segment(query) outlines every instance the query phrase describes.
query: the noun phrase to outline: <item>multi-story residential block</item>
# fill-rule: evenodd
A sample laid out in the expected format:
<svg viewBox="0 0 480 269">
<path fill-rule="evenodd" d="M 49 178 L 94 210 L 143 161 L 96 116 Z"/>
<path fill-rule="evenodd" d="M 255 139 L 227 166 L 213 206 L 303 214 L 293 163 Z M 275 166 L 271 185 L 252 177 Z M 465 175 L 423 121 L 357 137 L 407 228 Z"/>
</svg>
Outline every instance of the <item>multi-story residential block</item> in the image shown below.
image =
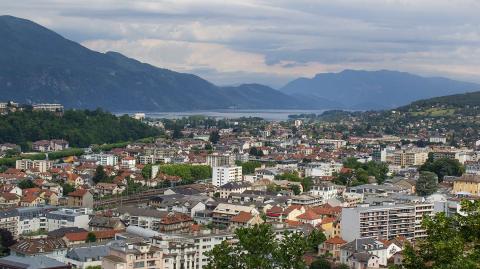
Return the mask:
<svg viewBox="0 0 480 269">
<path fill-rule="evenodd" d="M 149 269 L 154 268 L 163 269 L 163 253 L 161 249 L 146 242 L 135 243 L 119 242 L 115 242 L 110 245 L 108 255 L 103 258 L 101 267 L 104 269 Z"/>
<path fill-rule="evenodd" d="M 48 231 L 52 231 L 60 228 L 71 227 L 75 227 L 87 229 L 89 228 L 89 214 L 87 214 L 91 211 L 85 208 L 75 209 L 62 208 L 58 210 L 49 212 L 46 215 L 48 226 Z"/>
<path fill-rule="evenodd" d="M 197 257 L 196 258 L 197 253 L 195 245 L 192 240 L 188 240 L 185 238 L 171 238 L 165 239 L 161 237 L 153 237 L 152 240 L 153 245 L 157 246 L 162 250 L 163 256 L 163 269 L 174 269 L 178 268 L 191 269 L 198 268 L 196 263 Z"/>
<path fill-rule="evenodd" d="M 340 190 L 338 186 L 330 182 L 321 182 L 320 184 L 316 184 L 312 186 L 311 190 L 308 193 L 314 196 L 319 196 L 320 198 L 321 196 L 324 201 L 337 197 Z"/>
<path fill-rule="evenodd" d="M 136 159 L 132 157 L 128 156 L 121 160 L 120 167 L 122 169 L 134 169 L 136 165 Z"/>
<path fill-rule="evenodd" d="M 219 187 L 227 183 L 237 181 L 241 181 L 242 179 L 242 167 L 240 166 L 216 166 L 218 167 L 213 167 L 212 180 L 212 184 L 217 187 Z"/>
<path fill-rule="evenodd" d="M 40 104 L 33 104 L 32 106 L 32 110 L 35 111 L 43 111 L 58 112 L 62 113 L 64 110 L 64 106 L 60 104 L 51 104 L 44 103 Z"/>
<path fill-rule="evenodd" d="M 85 155 L 84 158 L 88 160 L 95 160 L 97 165 L 108 166 L 116 166 L 118 163 L 118 158 L 116 155 L 110 154 L 92 154 L 88 155 Z"/>
<path fill-rule="evenodd" d="M 472 162 L 474 161 L 468 161 L 470 162 L 465 162 L 464 167 L 465 165 L 465 173 L 467 174 L 480 175 L 480 162 L 478 161 Z"/>
<path fill-rule="evenodd" d="M 319 139 L 318 142 L 321 145 L 331 145 L 334 149 L 338 149 L 346 146 L 347 142 L 348 141 L 343 140 L 329 139 Z"/>
<path fill-rule="evenodd" d="M 16 211 L 14 210 L 8 210 L 6 211 L 1 211 L 0 214 L 0 229 L 2 229 L 6 230 L 10 232 L 14 238 L 17 238 L 19 234 L 18 230 L 19 222 L 19 217 Z"/>
<path fill-rule="evenodd" d="M 120 218 L 124 221 L 126 225 L 131 225 L 168 234 L 187 232 L 193 223 L 193 219 L 187 214 L 176 212 L 169 212 L 143 208 L 129 207 L 122 207 L 117 210 L 120 215 Z"/>
<path fill-rule="evenodd" d="M 16 169 L 23 170 L 35 170 L 42 173 L 46 172 L 52 167 L 53 163 L 52 161 L 46 160 L 38 160 L 22 159 L 16 161 Z"/>
<path fill-rule="evenodd" d="M 314 162 L 306 164 L 305 169 L 305 176 L 308 177 L 321 177 L 332 176 L 334 172 L 335 173 L 340 171 L 343 166 L 343 164 L 342 163 L 330 162 Z"/>
<path fill-rule="evenodd" d="M 410 240 L 415 240 L 425 236 L 425 232 L 420 225 L 424 215 L 433 215 L 434 205 L 429 203 L 419 203 L 417 204 L 396 204 L 377 206 L 362 205 L 355 208 L 343 208 L 341 220 L 341 234 L 342 238 L 348 241 L 360 238 L 365 238 L 369 237 L 378 239 L 389 240 L 399 236 L 404 237 Z"/>
<path fill-rule="evenodd" d="M 206 158 L 207 165 L 210 165 L 211 167 L 224 166 L 233 166 L 235 163 L 235 156 L 230 154 L 224 154 L 215 153 L 207 155 L 207 160 Z"/>
<path fill-rule="evenodd" d="M 442 159 L 454 159 L 458 160 L 461 164 L 463 164 L 468 161 L 470 161 L 473 154 L 473 150 L 458 149 L 444 148 L 440 148 L 440 149 L 432 151 L 432 156 L 433 160 Z"/>
<path fill-rule="evenodd" d="M 418 166 L 422 165 L 427 161 L 429 152 L 427 150 L 423 149 L 413 148 L 415 149 L 407 149 L 395 151 L 391 156 L 392 157 L 387 157 L 387 161 L 390 160 L 393 165 L 397 165 L 403 167 L 414 166 Z"/>
</svg>

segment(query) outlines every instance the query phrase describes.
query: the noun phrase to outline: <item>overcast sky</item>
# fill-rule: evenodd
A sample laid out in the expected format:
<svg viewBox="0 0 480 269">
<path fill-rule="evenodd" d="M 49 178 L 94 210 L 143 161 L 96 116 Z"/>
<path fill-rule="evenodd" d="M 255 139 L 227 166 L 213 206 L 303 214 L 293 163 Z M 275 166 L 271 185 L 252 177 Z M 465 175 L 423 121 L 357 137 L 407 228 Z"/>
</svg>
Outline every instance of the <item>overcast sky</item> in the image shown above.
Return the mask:
<svg viewBox="0 0 480 269">
<path fill-rule="evenodd" d="M 480 82 L 480 0 L 274 0 L 268 1 L 238 0 L 169 0 L 83 0 L 0 0 L 0 9 L 2 13 L 30 19 L 90 48 L 101 52 L 116 51 L 156 66 L 199 75 L 219 85 L 256 82 L 278 87 L 296 77 L 310 77 L 317 73 L 340 71 L 344 69 L 365 69 L 370 70 L 387 69 L 405 71 L 428 76 L 443 76 L 471 81 Z"/>
</svg>

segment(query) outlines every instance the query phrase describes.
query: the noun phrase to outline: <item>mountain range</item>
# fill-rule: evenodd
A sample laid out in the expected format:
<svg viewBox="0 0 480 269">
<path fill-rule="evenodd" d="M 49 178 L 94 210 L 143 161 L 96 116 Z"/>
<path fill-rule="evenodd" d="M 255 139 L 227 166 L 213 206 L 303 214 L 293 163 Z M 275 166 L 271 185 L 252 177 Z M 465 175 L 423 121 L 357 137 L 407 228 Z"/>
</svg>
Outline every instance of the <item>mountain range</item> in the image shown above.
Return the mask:
<svg viewBox="0 0 480 269">
<path fill-rule="evenodd" d="M 416 100 L 431 97 L 480 90 L 480 86 L 476 84 L 451 80 L 443 78 L 426 78 L 394 71 L 360 71 L 348 70 L 334 74 L 318 74 L 312 79 L 300 78 L 289 83 L 279 90 L 259 84 L 243 84 L 239 86 L 221 87 L 213 84 L 195 75 L 177 72 L 143 63 L 115 52 L 100 53 L 86 48 L 75 42 L 71 41 L 48 29 L 31 21 L 10 16 L 0 16 L 0 101 L 12 100 L 23 103 L 61 103 L 68 108 L 95 108 L 100 107 L 112 111 L 180 111 L 236 108 L 241 109 L 326 109 L 334 108 L 355 109 L 369 109 L 388 108 L 403 105 Z"/>
<path fill-rule="evenodd" d="M 334 102 L 338 103 L 340 107 L 352 109 L 384 109 L 393 108 L 405 105 L 417 100 L 434 97 L 480 90 L 480 85 L 474 83 L 464 82 L 438 77 L 427 78 L 403 72 L 385 70 L 373 71 L 345 70 L 339 73 L 328 73 L 318 74 L 312 78 L 300 78 L 292 81 L 280 89 L 284 93 L 296 96 L 312 97 Z"/>
</svg>

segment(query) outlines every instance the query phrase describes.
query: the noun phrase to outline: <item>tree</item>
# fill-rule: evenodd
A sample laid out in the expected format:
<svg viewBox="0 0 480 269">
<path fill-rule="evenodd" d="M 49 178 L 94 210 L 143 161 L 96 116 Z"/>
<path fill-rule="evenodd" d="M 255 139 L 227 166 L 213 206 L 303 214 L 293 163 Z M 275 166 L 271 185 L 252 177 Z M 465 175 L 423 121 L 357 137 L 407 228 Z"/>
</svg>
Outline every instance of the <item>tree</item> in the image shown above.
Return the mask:
<svg viewBox="0 0 480 269">
<path fill-rule="evenodd" d="M 206 269 L 221 269 L 225 268 L 242 269 L 255 269 L 259 268 L 266 269 L 271 269 L 275 268 L 282 269 L 304 269 L 305 265 L 303 261 L 303 256 L 307 249 L 308 245 L 306 238 L 301 233 L 285 232 L 282 240 L 277 240 L 271 224 L 261 224 L 248 228 L 238 228 L 235 232 L 235 236 L 238 241 L 234 244 L 230 244 L 225 241 L 215 247 L 206 254 L 210 258 Z"/>
<path fill-rule="evenodd" d="M 173 140 L 174 139 L 178 139 L 183 138 L 183 133 L 181 131 L 181 127 L 179 125 L 175 124 L 172 135 Z"/>
<path fill-rule="evenodd" d="M 104 170 L 104 167 L 101 165 L 100 165 L 96 167 L 96 170 L 94 175 L 92 179 L 95 183 L 103 182 L 108 178 Z"/>
<path fill-rule="evenodd" d="M 407 245 L 404 251 L 404 258 L 403 265 L 399 268 L 410 269 L 426 269 L 455 268 L 478 269 L 480 264 L 480 200 L 472 201 L 463 200 L 461 203 L 462 214 L 456 214 L 449 217 L 443 212 L 431 217 L 425 217 L 422 225 L 427 234 L 426 238 L 417 242 L 415 247 Z"/>
<path fill-rule="evenodd" d="M 5 229 L 0 229 L 0 255 L 7 255 L 9 252 L 9 248 L 16 243 L 11 232 Z"/>
<path fill-rule="evenodd" d="M 33 182 L 29 179 L 25 179 L 23 180 L 18 183 L 18 187 L 22 189 L 34 188 L 35 186 Z"/>
<path fill-rule="evenodd" d="M 433 194 L 437 190 L 438 184 L 438 178 L 436 174 L 432 172 L 426 171 L 422 171 L 424 172 L 421 172 L 420 176 L 416 183 L 416 193 L 421 196 L 427 196 Z"/>
<path fill-rule="evenodd" d="M 326 257 L 321 256 L 314 261 L 312 263 L 310 266 L 310 269 L 331 269 L 332 267 L 330 263 L 324 258 Z"/>
<path fill-rule="evenodd" d="M 152 164 L 146 164 L 142 169 L 141 173 L 144 179 L 151 179 L 152 175 Z"/>
<path fill-rule="evenodd" d="M 87 237 L 85 241 L 86 243 L 95 242 L 96 242 L 97 239 L 95 233 L 91 232 L 90 231 L 87 235 Z"/>
<path fill-rule="evenodd" d="M 63 193 L 63 195 L 66 195 L 70 193 L 71 192 L 75 191 L 75 187 L 70 184 L 66 183 L 62 185 Z"/>
<path fill-rule="evenodd" d="M 440 182 L 443 181 L 444 176 L 461 176 L 464 172 L 464 168 L 457 159 L 442 158 L 434 160 L 430 157 L 429 160 L 423 165 L 420 168 L 421 171 L 428 171 L 433 172 L 437 175 Z"/>
<path fill-rule="evenodd" d="M 214 144 L 217 144 L 220 139 L 220 136 L 218 131 L 213 131 L 210 133 L 209 140 L 210 142 Z"/>
<path fill-rule="evenodd" d="M 308 235 L 307 240 L 308 246 L 310 250 L 317 252 L 318 250 L 319 245 L 323 243 L 326 239 L 326 238 L 325 234 L 321 231 L 317 229 L 313 229 L 311 233 Z"/>
<path fill-rule="evenodd" d="M 256 157 L 260 157 L 264 156 L 263 151 L 256 148 L 257 147 L 252 147 L 251 149 L 250 147 L 249 154 L 249 155 L 256 156 Z"/>
<path fill-rule="evenodd" d="M 291 185 L 290 187 L 294 194 L 295 195 L 299 195 L 301 192 L 300 187 L 297 185 Z"/>
</svg>

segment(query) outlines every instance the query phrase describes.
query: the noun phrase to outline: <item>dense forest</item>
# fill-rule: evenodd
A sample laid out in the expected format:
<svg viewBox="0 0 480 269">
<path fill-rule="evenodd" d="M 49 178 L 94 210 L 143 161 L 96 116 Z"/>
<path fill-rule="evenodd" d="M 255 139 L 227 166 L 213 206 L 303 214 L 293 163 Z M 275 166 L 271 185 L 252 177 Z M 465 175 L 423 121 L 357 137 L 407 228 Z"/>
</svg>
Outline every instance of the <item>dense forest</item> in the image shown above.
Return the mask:
<svg viewBox="0 0 480 269">
<path fill-rule="evenodd" d="M 160 135 L 161 131 L 158 129 L 147 125 L 126 115 L 118 117 L 107 112 L 98 109 L 93 111 L 85 110 L 68 110 L 61 117 L 51 112 L 40 112 L 26 111 L 11 113 L 6 115 L 0 116 L 0 143 L 13 143 L 21 145 L 23 149 L 28 149 L 31 142 L 46 139 L 64 139 L 69 141 L 71 147 L 86 147 L 92 144 L 114 143 L 124 141 L 136 140 L 142 138 Z"/>
</svg>

